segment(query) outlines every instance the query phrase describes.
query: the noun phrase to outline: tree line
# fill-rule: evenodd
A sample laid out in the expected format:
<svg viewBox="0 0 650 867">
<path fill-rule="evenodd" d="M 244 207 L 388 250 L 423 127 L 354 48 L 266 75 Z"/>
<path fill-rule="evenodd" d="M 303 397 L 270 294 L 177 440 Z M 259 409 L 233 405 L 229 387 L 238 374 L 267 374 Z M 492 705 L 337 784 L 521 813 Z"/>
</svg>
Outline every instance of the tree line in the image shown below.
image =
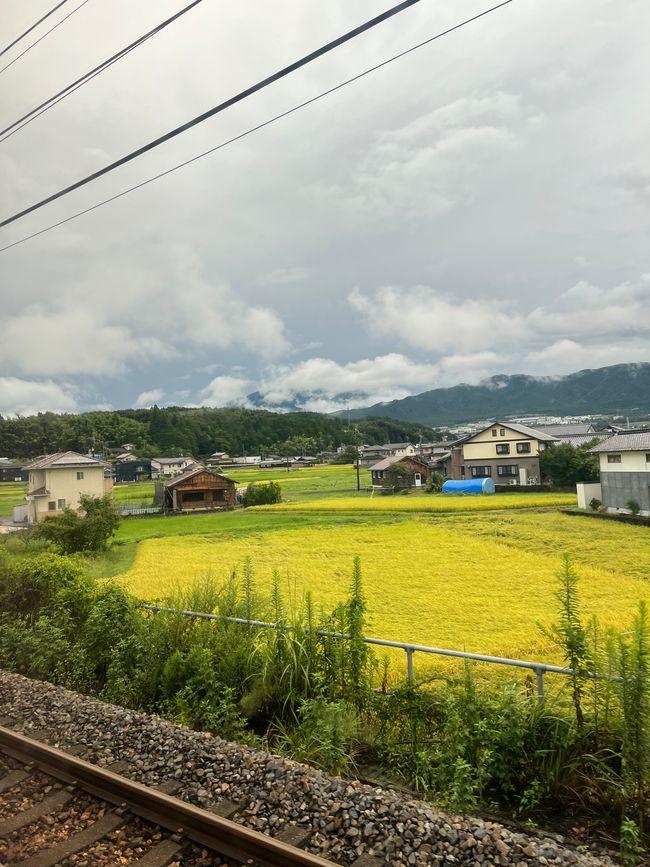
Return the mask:
<svg viewBox="0 0 650 867">
<path fill-rule="evenodd" d="M 315 451 L 333 450 L 342 445 L 427 440 L 433 436 L 429 426 L 383 418 L 369 418 L 356 421 L 350 426 L 345 419 L 307 412 L 277 413 L 264 410 L 167 407 L 154 408 L 88 412 L 76 414 L 41 413 L 31 416 L 0 419 L 0 455 L 18 459 L 29 459 L 43 454 L 69 450 L 102 454 L 130 442 L 140 457 L 187 453 L 198 458 L 206 458 L 216 450 L 236 454 L 281 453 L 287 441 L 307 442 Z"/>
</svg>

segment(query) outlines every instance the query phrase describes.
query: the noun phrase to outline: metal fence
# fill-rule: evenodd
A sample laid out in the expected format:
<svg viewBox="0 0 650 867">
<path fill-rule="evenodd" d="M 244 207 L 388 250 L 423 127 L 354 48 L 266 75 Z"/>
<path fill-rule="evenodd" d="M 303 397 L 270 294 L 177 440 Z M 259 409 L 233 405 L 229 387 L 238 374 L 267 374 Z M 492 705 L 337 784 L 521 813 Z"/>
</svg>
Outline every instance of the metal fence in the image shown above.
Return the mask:
<svg viewBox="0 0 650 867">
<path fill-rule="evenodd" d="M 414 671 L 413 658 L 416 653 L 443 656 L 526 669 L 534 672 L 536 679 L 537 696 L 541 702 L 544 698 L 544 674 L 555 674 L 567 676 L 579 674 L 594 678 L 603 678 L 615 680 L 620 678 L 611 678 L 591 672 L 577 672 L 573 669 L 534 661 L 521 660 L 441 648 L 437 648 L 405 642 L 399 642 L 378 638 L 363 637 L 363 641 L 370 645 L 402 650 L 406 653 L 407 676 L 410 681 L 414 681 Z M 146 604 L 142 604 L 142 608 L 151 611 L 155 614 L 159 612 L 250 626 L 257 628 L 279 629 L 293 632 L 295 628 L 289 625 L 240 618 Z M 351 636 L 344 633 L 332 632 L 320 629 L 315 631 L 317 635 L 343 640 L 350 640 Z"/>
</svg>

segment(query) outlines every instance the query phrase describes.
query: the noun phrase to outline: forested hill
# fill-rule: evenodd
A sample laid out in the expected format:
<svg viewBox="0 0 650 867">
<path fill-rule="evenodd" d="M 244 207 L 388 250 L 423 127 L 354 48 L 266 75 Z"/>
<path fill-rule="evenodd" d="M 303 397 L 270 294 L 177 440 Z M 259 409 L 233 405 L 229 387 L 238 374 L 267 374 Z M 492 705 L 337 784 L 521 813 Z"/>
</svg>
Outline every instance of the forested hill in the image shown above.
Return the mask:
<svg viewBox="0 0 650 867">
<path fill-rule="evenodd" d="M 64 450 L 105 452 L 107 448 L 116 448 L 125 443 L 133 443 L 139 456 L 174 455 L 182 452 L 203 459 L 218 450 L 238 455 L 244 452 L 250 455 L 278 450 L 289 441 L 289 448 L 307 451 L 329 449 L 354 442 L 357 434 L 348 427 L 347 420 L 315 413 L 275 413 L 263 410 L 194 408 L 154 408 L 148 409 L 62 414 L 47 413 L 19 418 L 0 418 L 0 456 L 24 459 Z M 355 423 L 360 442 L 375 443 L 424 440 L 431 439 L 431 429 L 423 425 L 406 423 L 386 418 L 367 418 Z"/>
<path fill-rule="evenodd" d="M 564 376 L 550 377 L 538 377 L 522 375 L 496 375 L 475 386 L 465 385 L 436 389 L 399 400 L 351 411 L 351 416 L 358 419 L 367 416 L 387 416 L 404 421 L 423 423 L 438 427 L 471 421 L 509 416 L 542 415 L 576 415 L 615 414 L 646 417 L 650 412 L 650 363 L 631 363 L 581 371 Z"/>
</svg>

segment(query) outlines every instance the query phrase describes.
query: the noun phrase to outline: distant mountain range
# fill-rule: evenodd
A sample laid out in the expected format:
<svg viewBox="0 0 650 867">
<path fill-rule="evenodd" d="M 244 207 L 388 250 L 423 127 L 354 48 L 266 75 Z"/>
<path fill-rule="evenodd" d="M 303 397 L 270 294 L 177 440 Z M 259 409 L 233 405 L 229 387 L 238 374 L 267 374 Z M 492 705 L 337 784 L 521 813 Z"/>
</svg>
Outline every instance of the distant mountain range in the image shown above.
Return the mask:
<svg viewBox="0 0 650 867">
<path fill-rule="evenodd" d="M 474 386 L 463 384 L 452 387 L 429 390 L 414 396 L 348 411 L 351 418 L 364 418 L 370 416 L 383 416 L 404 421 L 417 422 L 437 427 L 506 416 L 547 415 L 595 415 L 599 414 L 650 415 L 650 363 L 630 363 L 580 371 L 565 376 L 539 377 L 524 375 L 495 375 Z M 336 415 L 348 415 L 347 410 Z"/>
</svg>

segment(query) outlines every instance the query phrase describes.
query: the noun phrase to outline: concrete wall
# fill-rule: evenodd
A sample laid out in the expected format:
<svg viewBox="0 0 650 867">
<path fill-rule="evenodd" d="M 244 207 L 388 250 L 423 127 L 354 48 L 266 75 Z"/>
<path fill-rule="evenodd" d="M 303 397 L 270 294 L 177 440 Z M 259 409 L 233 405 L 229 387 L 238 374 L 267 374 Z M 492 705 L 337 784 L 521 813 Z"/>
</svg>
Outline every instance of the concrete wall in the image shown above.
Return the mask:
<svg viewBox="0 0 650 867">
<path fill-rule="evenodd" d="M 617 473 L 626 472 L 645 473 L 650 472 L 650 462 L 647 458 L 649 453 L 640 451 L 620 452 L 611 451 L 611 455 L 616 454 L 621 456 L 621 463 L 610 463 L 608 460 L 608 453 L 600 453 L 600 467 L 601 473 Z"/>
<path fill-rule="evenodd" d="M 77 510 L 79 506 L 79 499 L 81 495 L 87 494 L 97 497 L 102 497 L 106 492 L 104 476 L 104 467 L 101 465 L 69 468 L 54 468 L 30 471 L 29 491 L 44 486 L 47 490 L 49 495 L 33 498 L 30 503 L 29 516 L 30 523 L 38 522 L 48 515 L 60 514 L 65 506 Z M 54 502 L 57 506 L 53 509 L 49 508 L 49 502 Z M 77 473 L 83 473 L 83 479 L 77 479 Z M 60 500 L 65 502 L 59 507 Z"/>
<path fill-rule="evenodd" d="M 578 503 L 578 507 L 582 509 L 588 509 L 592 499 L 596 498 L 602 501 L 602 489 L 600 483 L 580 483 L 576 484 Z"/>
<path fill-rule="evenodd" d="M 650 514 L 650 472 L 614 472 L 610 471 L 601 473 L 602 501 L 604 506 L 609 509 L 626 509 L 626 503 L 630 500 L 636 500 L 640 506 L 643 514 Z"/>
</svg>

